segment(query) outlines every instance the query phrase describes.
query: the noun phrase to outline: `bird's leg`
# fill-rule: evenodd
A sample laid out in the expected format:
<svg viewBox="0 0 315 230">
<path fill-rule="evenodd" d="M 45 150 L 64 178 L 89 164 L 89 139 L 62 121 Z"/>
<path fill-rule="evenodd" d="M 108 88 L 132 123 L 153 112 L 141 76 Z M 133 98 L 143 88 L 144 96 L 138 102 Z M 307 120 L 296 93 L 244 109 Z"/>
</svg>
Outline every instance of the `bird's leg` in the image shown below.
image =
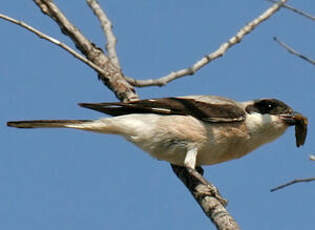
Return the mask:
<svg viewBox="0 0 315 230">
<path fill-rule="evenodd" d="M 195 147 L 189 149 L 188 150 L 185 157 L 184 162 L 185 167 L 193 169 L 195 169 L 197 157 L 198 149 Z"/>
<path fill-rule="evenodd" d="M 199 192 L 199 196 L 212 196 L 219 200 L 222 205 L 225 206 L 227 205 L 227 200 L 224 199 L 220 194 L 217 188 L 206 180 L 202 175 L 203 175 L 203 169 L 200 167 L 195 168 L 197 155 L 197 148 L 193 148 L 189 150 L 188 150 L 186 155 L 184 164 L 189 174 L 202 184 L 206 186 L 206 190 L 200 190 Z"/>
</svg>

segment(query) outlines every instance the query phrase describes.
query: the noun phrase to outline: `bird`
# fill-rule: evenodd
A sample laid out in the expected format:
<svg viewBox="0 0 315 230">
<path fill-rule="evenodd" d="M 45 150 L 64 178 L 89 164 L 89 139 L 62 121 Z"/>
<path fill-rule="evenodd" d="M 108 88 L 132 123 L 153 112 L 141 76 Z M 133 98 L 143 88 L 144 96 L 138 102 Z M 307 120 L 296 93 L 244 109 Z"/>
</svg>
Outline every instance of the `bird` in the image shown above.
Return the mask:
<svg viewBox="0 0 315 230">
<path fill-rule="evenodd" d="M 274 98 L 265 98 L 239 102 L 226 97 L 207 95 L 184 96 L 148 99 L 126 102 L 86 103 L 78 103 L 82 107 L 98 111 L 113 116 L 94 120 L 43 120 L 11 121 L 7 122 L 7 126 L 19 128 L 69 128 L 90 131 L 105 134 L 120 135 L 157 159 L 165 161 L 175 165 L 182 166 L 192 169 L 200 166 L 217 164 L 242 157 L 263 145 L 277 139 L 291 126 L 295 126 L 297 147 L 303 145 L 306 139 L 308 122 L 306 117 L 299 113 L 283 102 Z"/>
</svg>

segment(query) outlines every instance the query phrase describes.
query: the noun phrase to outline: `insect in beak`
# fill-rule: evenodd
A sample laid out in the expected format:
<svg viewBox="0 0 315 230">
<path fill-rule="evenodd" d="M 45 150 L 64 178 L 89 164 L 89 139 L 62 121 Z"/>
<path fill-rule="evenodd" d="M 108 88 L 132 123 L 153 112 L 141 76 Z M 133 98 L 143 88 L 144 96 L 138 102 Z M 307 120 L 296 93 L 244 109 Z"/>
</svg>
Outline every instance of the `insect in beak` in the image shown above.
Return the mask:
<svg viewBox="0 0 315 230">
<path fill-rule="evenodd" d="M 296 143 L 297 147 L 304 145 L 306 138 L 307 134 L 307 130 L 308 120 L 306 117 L 301 114 L 297 112 L 293 112 L 292 114 L 288 114 L 282 115 L 279 117 L 289 125 L 294 125 L 295 127 L 295 131 Z"/>
</svg>

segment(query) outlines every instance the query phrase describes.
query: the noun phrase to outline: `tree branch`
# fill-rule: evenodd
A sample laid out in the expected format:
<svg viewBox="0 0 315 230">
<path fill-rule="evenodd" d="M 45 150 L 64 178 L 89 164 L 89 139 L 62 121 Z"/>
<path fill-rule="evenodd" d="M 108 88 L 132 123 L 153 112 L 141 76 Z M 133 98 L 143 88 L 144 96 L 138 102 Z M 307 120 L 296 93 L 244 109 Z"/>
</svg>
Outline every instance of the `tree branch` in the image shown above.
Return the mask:
<svg viewBox="0 0 315 230">
<path fill-rule="evenodd" d="M 203 191 L 205 192 L 210 189 L 206 187 L 202 184 L 198 184 L 199 187 L 190 187 L 187 189 L 194 189 L 190 190 L 204 211 L 214 222 L 218 229 L 239 229 L 237 228 L 221 228 L 226 225 L 230 226 L 230 222 L 236 223 L 233 219 L 224 208 L 220 202 L 216 197 L 202 197 Z M 75 57 L 87 64 L 96 71 L 100 74 L 107 76 L 106 70 L 104 70 L 94 63 L 78 53 L 68 46 L 54 38 L 49 36 L 34 28 L 22 21 L 17 20 L 2 14 L 0 14 L 0 18 L 8 21 L 18 25 L 30 31 L 35 34 L 41 38 L 46 40 L 62 48 L 70 53 Z M 191 186 L 194 182 L 196 185 L 196 179 L 191 175 L 188 172 L 185 168 L 174 166 L 177 167 L 176 173 L 181 179 L 186 181 L 187 185 Z M 47 10 L 43 4 L 40 9 Z M 81 45 L 80 37 L 77 42 Z M 85 42 L 90 43 L 86 39 Z M 226 224 L 224 220 L 228 221 Z M 213 186 L 215 190 L 217 189 Z M 219 213 L 221 215 L 216 215 Z M 224 214 L 222 217 L 222 212 Z M 178 175 L 181 174 L 181 177 Z M 195 191 L 194 194 L 192 191 Z M 216 218 L 219 217 L 219 219 Z"/>
<path fill-rule="evenodd" d="M 38 36 L 39 38 L 44 39 L 60 47 L 65 50 L 71 54 L 76 58 L 85 63 L 96 71 L 101 74 L 105 74 L 105 70 L 104 70 L 87 59 L 83 56 L 78 53 L 70 47 L 56 39 L 40 31 L 24 22 L 19 20 L 17 20 L 6 15 L 0 14 L 0 18 L 18 25 L 28 30 Z"/>
<path fill-rule="evenodd" d="M 106 14 L 102 9 L 97 0 L 87 0 L 87 3 L 97 17 L 100 23 L 103 30 L 105 36 L 107 40 L 107 44 L 105 46 L 109 56 L 110 60 L 120 69 L 120 65 L 118 56 L 116 52 L 116 46 L 117 40 L 112 30 L 112 24 Z"/>
<path fill-rule="evenodd" d="M 115 52 L 115 44 L 116 40 L 111 30 L 111 24 L 106 15 L 100 8 L 95 0 L 86 0 L 101 22 L 108 42 L 107 48 L 108 52 L 111 57 L 107 57 L 101 49 L 97 47 L 91 42 L 71 23 L 54 3 L 53 0 L 33 0 L 42 11 L 45 14 L 54 20 L 59 26 L 64 34 L 70 37 L 76 46 L 85 56 L 85 58 L 61 42 L 27 25 L 26 23 L 12 19 L 8 17 L 1 17 L 25 28 L 39 36 L 61 47 L 73 55 L 80 60 L 83 61 L 99 73 L 101 79 L 115 94 L 121 101 L 127 101 L 139 98 L 133 88 L 125 79 L 120 69 L 117 54 L 113 54 L 113 49 Z M 218 229 L 231 230 L 239 229 L 238 225 L 215 195 L 209 195 L 208 193 L 217 189 L 212 185 L 206 186 L 196 179 L 186 168 L 172 165 L 173 170 L 189 190 L 203 210 L 206 215 L 211 219 Z M 249 33 L 254 30 L 254 28 L 277 12 L 280 8 L 287 0 L 283 0 L 275 4 L 258 17 L 243 28 L 234 36 L 226 42 L 221 45 L 217 50 L 198 61 L 191 67 L 177 71 L 156 80 L 152 80 L 138 81 L 128 77 L 128 81 L 135 86 L 165 85 L 166 83 L 186 75 L 191 75 L 212 61 L 222 56 L 229 48 L 238 43 Z M 117 63 L 114 62 L 116 56 Z"/>
<path fill-rule="evenodd" d="M 47 0 L 46 1 L 42 0 L 36 0 L 36 2 L 43 12 L 49 16 L 57 22 L 64 33 L 70 37 L 81 51 L 84 54 L 92 61 L 97 63 L 98 65 L 101 64 L 97 58 L 95 61 L 95 54 L 96 52 L 98 59 L 100 56 L 101 62 L 102 60 L 106 63 L 111 63 L 105 55 L 92 45 L 65 17 L 55 5 L 51 1 Z M 204 205 L 208 205 L 213 208 L 208 210 L 212 217 L 213 216 L 213 212 L 220 213 L 216 207 L 221 207 L 219 206 L 213 207 L 207 203 L 214 202 L 213 199 L 207 200 L 209 199 L 203 199 Z M 113 71 L 109 72 L 109 77 L 113 77 L 114 74 L 118 74 Z M 193 180 L 186 174 L 187 181 Z M 126 95 L 122 95 L 121 100 L 124 100 Z M 111 65 L 110 67 L 116 70 L 115 66 Z M 116 90 L 116 85 L 110 89 Z M 105 66 L 107 70 L 109 66 Z M 217 226 L 220 223 L 216 223 Z M 185 168 L 181 170 L 186 170 Z M 219 228 L 222 229 L 224 228 Z"/>
<path fill-rule="evenodd" d="M 66 45 L 55 39 L 39 31 L 23 22 L 5 16 L 1 17 L 20 26 L 34 33 L 41 38 L 43 38 L 61 47 L 82 61 L 83 61 L 98 72 L 102 77 L 109 78 L 106 82 L 115 93 L 119 92 L 116 87 L 121 87 L 115 84 L 109 85 L 107 81 L 111 82 L 113 75 L 117 74 L 117 69 L 103 53 L 89 41 L 70 23 L 53 2 L 52 0 L 34 0 L 37 5 L 41 8 L 42 12 L 46 14 L 57 22 L 63 33 L 70 37 L 78 48 L 88 59 L 85 58 Z M 187 189 L 193 189 L 195 196 L 194 196 L 201 206 L 206 214 L 207 214 L 219 229 L 238 229 L 236 222 L 230 216 L 216 197 L 203 196 L 202 191 L 206 192 L 210 189 L 204 185 L 200 184 L 198 188 L 191 187 Z M 181 172 L 185 174 L 181 178 L 185 180 L 189 185 L 196 183 L 196 179 L 188 173 L 187 169 L 178 166 L 177 170 L 178 176 Z M 129 95 L 127 94 L 118 94 L 118 98 L 124 101 L 130 100 Z M 110 68 L 116 68 L 113 70 L 108 72 L 108 65 L 111 64 Z M 133 90 L 131 95 L 136 95 Z M 121 77 L 123 77 L 120 71 Z"/>
<path fill-rule="evenodd" d="M 174 80 L 188 75 L 192 75 L 200 69 L 211 62 L 224 55 L 227 50 L 233 46 L 241 42 L 244 37 L 251 32 L 260 24 L 269 18 L 279 10 L 283 4 L 287 3 L 287 0 L 281 0 L 273 5 L 265 11 L 259 16 L 253 20 L 241 29 L 236 35 L 231 38 L 226 42 L 220 45 L 220 47 L 215 51 L 207 55 L 198 61 L 190 67 L 173 72 L 167 75 L 157 79 L 139 80 L 134 79 L 129 77 L 125 79 L 127 79 L 129 83 L 136 87 L 158 86 L 162 86 Z"/>
<path fill-rule="evenodd" d="M 202 209 L 206 216 L 208 216 L 215 225 L 219 230 L 237 230 L 240 228 L 236 222 L 215 195 L 218 192 L 214 185 L 208 182 L 209 186 L 204 185 L 191 174 L 189 172 L 186 167 L 177 166 L 171 164 L 173 170 L 177 177 L 181 180 L 191 193 Z M 197 170 L 203 176 L 203 170 L 200 166 Z M 209 196 L 209 190 L 215 190 L 214 194 Z"/>
<path fill-rule="evenodd" d="M 315 181 L 315 177 L 311 177 L 313 178 L 296 179 L 291 181 L 287 183 L 276 187 L 270 190 L 271 192 L 275 192 L 273 191 L 279 190 L 283 188 L 291 185 L 296 183 L 307 182 Z"/>
<path fill-rule="evenodd" d="M 284 4 L 283 7 L 288 9 L 294 12 L 295 13 L 296 13 L 305 17 L 312 20 L 315 20 L 315 17 L 303 11 L 293 7 L 287 4 Z M 267 0 L 274 3 L 275 3 L 278 1 L 272 0 Z"/>
<path fill-rule="evenodd" d="M 281 46 L 284 48 L 290 53 L 297 56 L 310 63 L 314 65 L 315 65 L 315 60 L 312 59 L 307 57 L 306 56 L 302 54 L 297 52 L 297 51 L 290 47 L 288 45 L 281 41 L 276 37 L 272 38 Z"/>
<path fill-rule="evenodd" d="M 138 97 L 133 87 L 127 82 L 122 73 L 120 69 L 118 69 L 104 53 L 101 49 L 97 47 L 91 42 L 72 24 L 55 4 L 52 0 L 33 0 L 41 10 L 45 14 L 54 20 L 59 26 L 63 34 L 64 34 L 71 38 L 74 43 L 79 50 L 92 62 L 96 65 L 105 70 L 105 72 L 99 74 L 100 79 L 114 92 L 117 98 L 123 101 L 128 101 L 138 99 Z"/>
</svg>

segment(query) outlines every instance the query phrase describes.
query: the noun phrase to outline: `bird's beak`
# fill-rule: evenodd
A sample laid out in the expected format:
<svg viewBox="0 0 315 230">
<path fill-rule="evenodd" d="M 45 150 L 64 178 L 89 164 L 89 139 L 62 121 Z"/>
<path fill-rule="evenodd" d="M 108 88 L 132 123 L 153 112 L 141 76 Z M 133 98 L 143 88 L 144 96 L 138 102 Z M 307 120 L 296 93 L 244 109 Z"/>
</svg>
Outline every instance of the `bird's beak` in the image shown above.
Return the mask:
<svg viewBox="0 0 315 230">
<path fill-rule="evenodd" d="M 282 114 L 280 115 L 280 119 L 286 123 L 287 125 L 291 126 L 296 125 L 296 121 L 295 116 L 301 113 L 296 112 L 293 112 L 289 114 Z"/>
<path fill-rule="evenodd" d="M 304 116 L 301 114 L 297 112 L 293 112 L 292 114 L 288 114 L 280 115 L 280 118 L 287 124 L 291 126 L 295 125 L 295 131 L 296 143 L 297 147 L 299 147 L 305 143 L 305 140 L 307 135 L 307 131 L 308 119 Z"/>
</svg>

